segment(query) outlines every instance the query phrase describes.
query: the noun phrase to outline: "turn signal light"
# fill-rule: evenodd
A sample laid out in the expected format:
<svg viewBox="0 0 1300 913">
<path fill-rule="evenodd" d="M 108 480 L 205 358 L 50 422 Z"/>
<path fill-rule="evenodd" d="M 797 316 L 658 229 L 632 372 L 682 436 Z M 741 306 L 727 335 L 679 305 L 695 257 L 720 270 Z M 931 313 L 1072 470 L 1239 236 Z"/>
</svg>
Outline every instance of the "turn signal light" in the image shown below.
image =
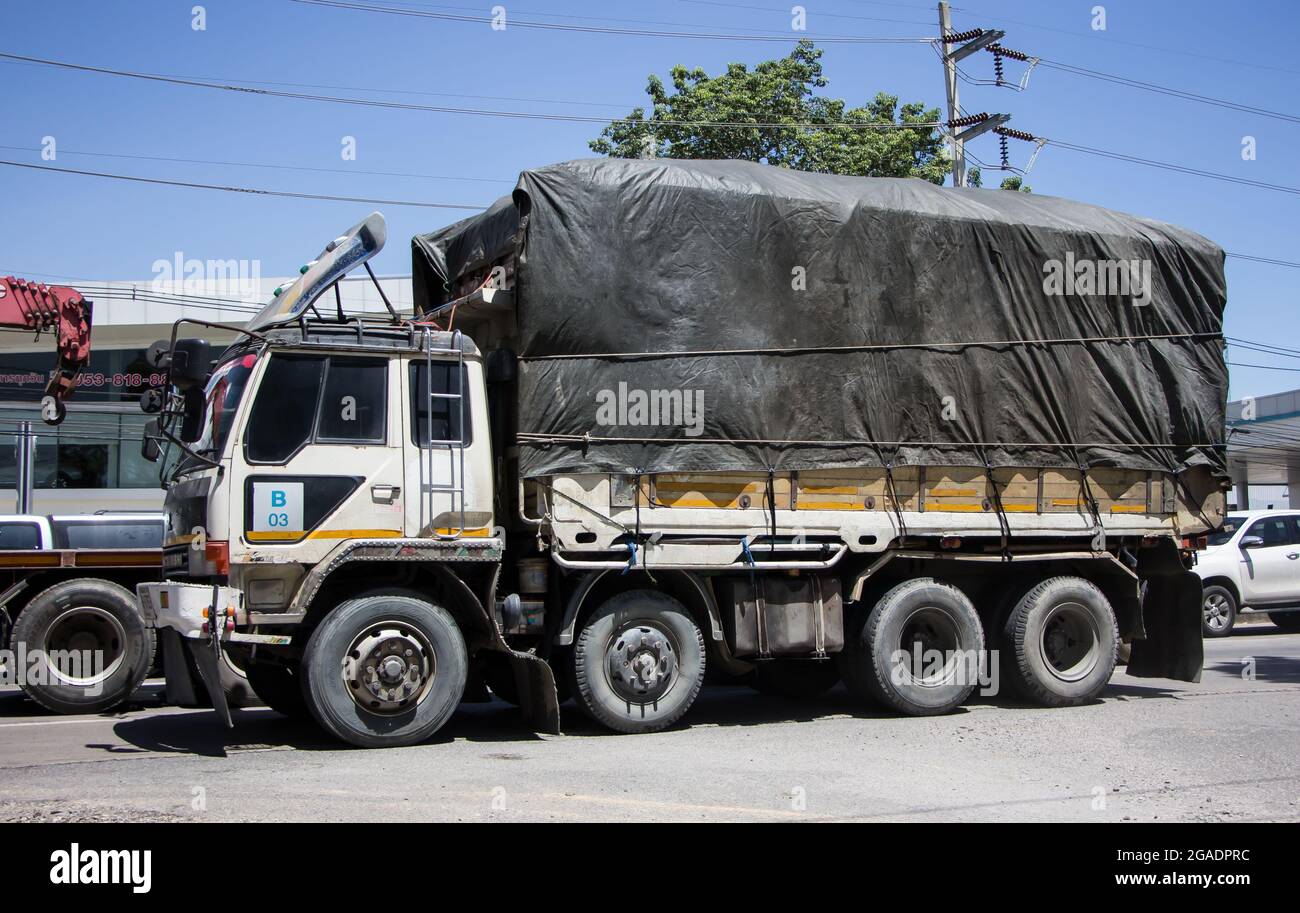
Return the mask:
<svg viewBox="0 0 1300 913">
<path fill-rule="evenodd" d="M 205 543 L 204 550 L 204 557 L 206 562 L 215 566 L 216 574 L 227 575 L 229 571 L 229 547 L 227 541 L 218 541 L 210 540 Z"/>
</svg>

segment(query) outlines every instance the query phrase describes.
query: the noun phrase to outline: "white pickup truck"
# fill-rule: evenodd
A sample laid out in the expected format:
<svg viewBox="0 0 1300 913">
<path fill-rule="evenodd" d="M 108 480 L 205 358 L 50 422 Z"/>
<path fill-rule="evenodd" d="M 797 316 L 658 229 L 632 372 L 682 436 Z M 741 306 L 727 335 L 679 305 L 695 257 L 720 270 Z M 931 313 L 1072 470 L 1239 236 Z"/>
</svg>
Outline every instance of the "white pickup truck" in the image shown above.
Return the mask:
<svg viewBox="0 0 1300 913">
<path fill-rule="evenodd" d="M 1266 612 L 1276 626 L 1287 632 L 1300 632 L 1300 510 L 1255 510 L 1230 514 L 1220 530 L 1209 537 L 1209 546 L 1201 553 L 1195 571 L 1203 580 L 1204 633 L 1208 638 L 1230 635 L 1241 612 Z"/>
</svg>

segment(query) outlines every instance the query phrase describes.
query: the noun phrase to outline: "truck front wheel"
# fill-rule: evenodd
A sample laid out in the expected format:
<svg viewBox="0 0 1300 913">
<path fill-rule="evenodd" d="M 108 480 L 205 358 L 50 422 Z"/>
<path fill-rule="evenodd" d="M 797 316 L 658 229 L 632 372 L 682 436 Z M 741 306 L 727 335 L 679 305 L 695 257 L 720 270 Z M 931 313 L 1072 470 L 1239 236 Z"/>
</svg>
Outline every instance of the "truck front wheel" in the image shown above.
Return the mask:
<svg viewBox="0 0 1300 913">
<path fill-rule="evenodd" d="M 984 652 L 984 636 L 980 619 L 969 598 L 959 588 L 928 578 L 917 578 L 892 587 L 846 634 L 845 650 L 839 655 L 840 670 L 847 688 L 858 697 L 912 716 L 946 714 L 965 701 L 977 683 Z"/>
<path fill-rule="evenodd" d="M 451 716 L 463 696 L 469 664 L 464 641 L 455 621 L 445 609 L 417 598 L 385 595 L 349 600 L 330 612 L 310 636 L 303 661 L 306 680 L 304 692 L 311 715 L 324 729 L 344 741 L 362 747 L 391 747 L 412 745 L 430 738 Z"/>
<path fill-rule="evenodd" d="M 1093 583 L 1078 577 L 1054 577 L 1039 583 L 1021 598 L 1007 619 L 1002 642 L 1003 675 L 1024 698 L 1043 707 L 1073 706 L 1090 701 L 1102 694 L 1116 666 L 1119 637 L 1114 611 L 1103 593 Z"/>
<path fill-rule="evenodd" d="M 16 652 L 22 644 L 26 657 L 21 682 L 24 691 L 40 705 L 55 712 L 66 714 L 105 712 L 127 700 L 142 682 L 152 665 L 155 648 L 155 632 L 146 625 L 132 593 L 115 583 L 97 579 L 75 579 L 56 584 L 35 597 L 22 611 L 13 627 L 12 646 Z"/>
<path fill-rule="evenodd" d="M 663 730 L 679 720 L 693 704 L 703 683 L 706 663 L 704 637 L 689 612 L 675 599 L 653 590 L 637 590 L 616 595 L 601 605 L 587 621 L 577 639 L 573 653 L 574 689 L 580 706 L 592 719 L 620 733 L 642 733 Z"/>
</svg>

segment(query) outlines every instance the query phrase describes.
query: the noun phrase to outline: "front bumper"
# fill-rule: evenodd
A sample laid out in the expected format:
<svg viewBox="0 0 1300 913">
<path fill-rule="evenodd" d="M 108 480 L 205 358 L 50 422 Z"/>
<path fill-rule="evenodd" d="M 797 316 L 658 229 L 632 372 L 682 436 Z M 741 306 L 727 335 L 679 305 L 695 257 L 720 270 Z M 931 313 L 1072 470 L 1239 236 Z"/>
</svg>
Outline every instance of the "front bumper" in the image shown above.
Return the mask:
<svg viewBox="0 0 1300 913">
<path fill-rule="evenodd" d="M 243 590 L 231 587 L 177 582 L 149 582 L 136 585 L 137 597 L 144 617 L 153 627 L 174 630 L 184 638 L 201 638 L 209 636 L 209 625 L 214 618 L 222 620 L 218 630 L 224 632 L 248 621 Z"/>
</svg>

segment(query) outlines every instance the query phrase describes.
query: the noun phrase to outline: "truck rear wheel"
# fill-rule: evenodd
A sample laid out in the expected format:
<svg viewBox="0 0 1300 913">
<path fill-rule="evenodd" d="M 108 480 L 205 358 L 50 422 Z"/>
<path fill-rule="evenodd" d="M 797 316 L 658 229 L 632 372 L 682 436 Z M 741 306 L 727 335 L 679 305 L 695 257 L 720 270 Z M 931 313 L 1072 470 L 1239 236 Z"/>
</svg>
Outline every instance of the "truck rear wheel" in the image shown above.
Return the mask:
<svg viewBox="0 0 1300 913">
<path fill-rule="evenodd" d="M 294 720 L 308 719 L 310 715 L 298 669 L 275 663 L 249 663 L 246 670 L 247 680 L 254 694 L 269 708 Z"/>
<path fill-rule="evenodd" d="M 984 635 L 979 617 L 969 598 L 958 588 L 929 578 L 917 578 L 892 587 L 846 634 L 845 650 L 839 655 L 840 673 L 854 695 L 912 716 L 948 713 L 964 702 L 978 682 L 979 665 L 983 659 Z"/>
<path fill-rule="evenodd" d="M 619 733 L 643 733 L 663 730 L 679 720 L 693 704 L 703 683 L 706 663 L 704 637 L 689 612 L 673 597 L 651 590 L 637 590 L 616 595 L 602 605 L 587 619 L 573 650 L 574 689 L 580 706 L 594 720 Z"/>
<path fill-rule="evenodd" d="M 1002 649 L 1003 675 L 1024 698 L 1043 707 L 1073 706 L 1090 701 L 1102 694 L 1116 666 L 1119 637 L 1114 611 L 1103 593 L 1093 583 L 1078 577 L 1055 577 L 1041 582 L 1026 593 L 1011 612 L 1004 627 Z"/>
<path fill-rule="evenodd" d="M 469 668 L 466 647 L 456 623 L 445 609 L 416 598 L 384 595 L 348 600 L 329 613 L 309 638 L 303 662 L 306 679 L 304 693 L 311 715 L 324 729 L 344 741 L 362 747 L 392 747 L 416 744 L 431 737 L 451 716 L 463 696 Z"/>
<path fill-rule="evenodd" d="M 97 579 L 75 579 L 56 584 L 33 598 L 20 614 L 13 628 L 12 645 L 16 652 L 22 644 L 27 656 L 25 667 L 19 670 L 23 690 L 40 705 L 55 712 L 66 714 L 105 712 L 127 700 L 141 684 L 152 665 L 155 649 L 155 632 L 146 625 L 132 593 L 113 582 Z"/>
</svg>

